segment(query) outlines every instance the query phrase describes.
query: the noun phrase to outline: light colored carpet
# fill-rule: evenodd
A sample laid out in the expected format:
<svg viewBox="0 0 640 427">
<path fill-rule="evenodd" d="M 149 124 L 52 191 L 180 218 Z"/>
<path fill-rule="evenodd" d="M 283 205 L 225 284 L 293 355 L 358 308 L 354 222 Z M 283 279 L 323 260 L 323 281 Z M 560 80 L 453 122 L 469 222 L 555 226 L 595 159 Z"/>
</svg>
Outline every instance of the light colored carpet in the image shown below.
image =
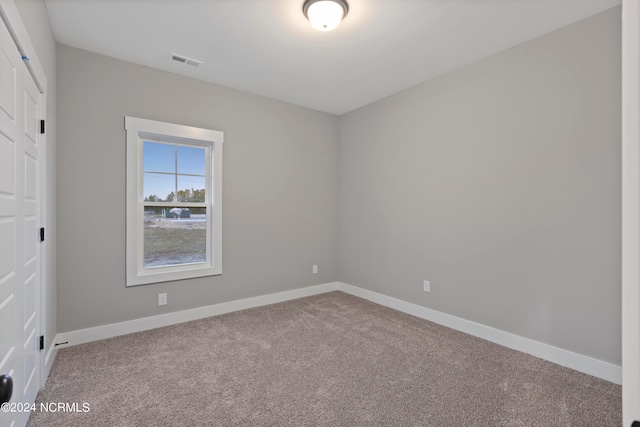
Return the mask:
<svg viewBox="0 0 640 427">
<path fill-rule="evenodd" d="M 89 403 L 89 413 L 32 413 L 28 426 L 38 426 L 386 426 L 599 426 L 621 426 L 621 387 L 616 385 L 340 292 L 324 294 L 62 349 L 58 353 L 45 389 L 39 393 L 37 402 Z"/>
</svg>

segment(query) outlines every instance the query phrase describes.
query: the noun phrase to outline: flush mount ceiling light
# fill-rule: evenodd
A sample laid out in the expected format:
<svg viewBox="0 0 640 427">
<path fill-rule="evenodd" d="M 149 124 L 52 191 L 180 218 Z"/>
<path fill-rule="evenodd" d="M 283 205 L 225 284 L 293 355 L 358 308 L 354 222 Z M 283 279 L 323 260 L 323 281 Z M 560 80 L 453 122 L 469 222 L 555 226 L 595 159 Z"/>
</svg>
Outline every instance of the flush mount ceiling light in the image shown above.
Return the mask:
<svg viewBox="0 0 640 427">
<path fill-rule="evenodd" d="M 303 13 L 309 20 L 313 27 L 321 31 L 330 31 L 336 28 L 347 14 L 349 8 L 346 0 L 305 0 L 303 4 Z"/>
</svg>

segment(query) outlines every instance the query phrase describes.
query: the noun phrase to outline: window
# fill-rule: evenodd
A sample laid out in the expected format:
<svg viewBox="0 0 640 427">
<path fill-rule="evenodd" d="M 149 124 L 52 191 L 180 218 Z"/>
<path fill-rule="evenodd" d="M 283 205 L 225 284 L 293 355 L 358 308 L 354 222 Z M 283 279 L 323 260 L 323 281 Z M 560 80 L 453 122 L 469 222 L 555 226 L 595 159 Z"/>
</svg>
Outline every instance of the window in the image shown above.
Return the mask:
<svg viewBox="0 0 640 427">
<path fill-rule="evenodd" d="M 127 246 L 126 250 L 127 286 L 137 285 L 221 274 L 221 222 L 222 154 L 223 132 L 130 117 L 125 117 L 125 126 L 127 137 Z"/>
</svg>

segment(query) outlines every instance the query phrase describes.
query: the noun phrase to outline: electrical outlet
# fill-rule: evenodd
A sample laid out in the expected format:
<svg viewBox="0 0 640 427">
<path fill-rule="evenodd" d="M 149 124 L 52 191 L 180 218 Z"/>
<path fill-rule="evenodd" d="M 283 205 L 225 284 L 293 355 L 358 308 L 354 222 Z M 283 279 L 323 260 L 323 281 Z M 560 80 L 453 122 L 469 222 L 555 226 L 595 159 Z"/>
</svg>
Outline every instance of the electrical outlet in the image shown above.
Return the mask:
<svg viewBox="0 0 640 427">
<path fill-rule="evenodd" d="M 318 265 L 313 265 L 312 270 L 312 274 L 317 274 L 318 272 Z"/>
<path fill-rule="evenodd" d="M 158 306 L 167 305 L 167 293 L 161 293 L 159 294 L 158 295 Z"/>
<path fill-rule="evenodd" d="M 423 282 L 424 292 L 430 292 L 430 281 L 428 281 L 424 280 Z"/>
</svg>

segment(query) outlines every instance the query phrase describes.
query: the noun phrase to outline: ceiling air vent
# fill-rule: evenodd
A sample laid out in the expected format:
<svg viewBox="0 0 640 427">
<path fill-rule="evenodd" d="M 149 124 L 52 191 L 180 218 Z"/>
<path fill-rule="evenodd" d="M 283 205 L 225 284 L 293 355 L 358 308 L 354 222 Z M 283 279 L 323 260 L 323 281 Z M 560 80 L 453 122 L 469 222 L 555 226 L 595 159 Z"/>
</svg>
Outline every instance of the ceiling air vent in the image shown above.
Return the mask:
<svg viewBox="0 0 640 427">
<path fill-rule="evenodd" d="M 195 59 L 189 58 L 179 54 L 171 53 L 171 59 L 178 62 L 194 66 L 196 67 L 202 64 L 203 64 L 203 62 Z"/>
</svg>

